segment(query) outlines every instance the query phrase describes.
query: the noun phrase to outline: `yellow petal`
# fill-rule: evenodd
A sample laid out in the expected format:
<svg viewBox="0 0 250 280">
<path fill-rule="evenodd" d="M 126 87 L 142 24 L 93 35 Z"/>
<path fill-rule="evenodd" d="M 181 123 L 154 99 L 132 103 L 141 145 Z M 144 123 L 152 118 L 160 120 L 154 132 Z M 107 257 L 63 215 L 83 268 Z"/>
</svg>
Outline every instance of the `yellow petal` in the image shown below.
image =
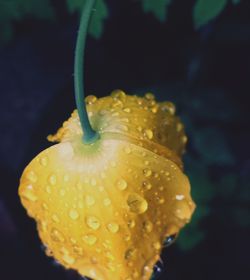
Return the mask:
<svg viewBox="0 0 250 280">
<path fill-rule="evenodd" d="M 173 114 L 173 107 L 169 112 L 145 109 L 153 99 L 151 94 L 143 98 L 127 96 L 120 92 L 115 92 L 112 97 L 106 97 L 98 100 L 93 97 L 88 97 L 88 111 L 93 125 L 101 135 L 100 139 L 91 145 L 84 145 L 81 140 L 82 134 L 76 112 L 51 139 L 62 141 L 40 153 L 26 168 L 21 178 L 19 190 L 21 200 L 29 215 L 37 221 L 39 234 L 42 241 L 49 249 L 48 254 L 53 256 L 66 267 L 77 270 L 80 274 L 96 280 L 116 280 L 139 279 L 146 280 L 150 279 L 153 266 L 159 257 L 163 242 L 167 236 L 177 233 L 190 219 L 195 207 L 190 196 L 190 187 L 188 179 L 182 172 L 180 155 L 185 147 L 182 139 L 184 132 L 175 128 L 179 121 Z M 169 121 L 171 134 L 167 137 L 163 137 L 169 131 L 160 123 L 165 120 Z M 118 102 L 119 110 L 113 110 L 115 102 Z M 129 121 L 123 119 L 126 114 Z M 126 123 L 127 129 L 121 128 Z M 141 131 L 137 130 L 138 126 L 142 127 Z M 160 107 L 164 104 L 153 104 Z"/>
</svg>

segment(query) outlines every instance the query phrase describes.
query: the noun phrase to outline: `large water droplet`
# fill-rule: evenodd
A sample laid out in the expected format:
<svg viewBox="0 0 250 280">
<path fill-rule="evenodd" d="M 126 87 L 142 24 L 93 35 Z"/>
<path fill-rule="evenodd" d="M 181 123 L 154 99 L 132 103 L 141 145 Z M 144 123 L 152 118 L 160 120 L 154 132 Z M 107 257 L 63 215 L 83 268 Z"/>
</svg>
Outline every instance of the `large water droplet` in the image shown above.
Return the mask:
<svg viewBox="0 0 250 280">
<path fill-rule="evenodd" d="M 46 165 L 47 167 L 48 161 L 47 157 L 41 157 L 39 160 L 40 164 L 45 167 Z"/>
<path fill-rule="evenodd" d="M 64 242 L 65 240 L 65 239 L 62 233 L 58 230 L 54 228 L 54 229 L 51 230 L 51 237 L 54 241 L 59 242 Z"/>
<path fill-rule="evenodd" d="M 72 208 L 69 212 L 69 217 L 73 220 L 77 220 L 79 218 L 79 214 L 77 210 L 73 209 Z"/>
<path fill-rule="evenodd" d="M 97 97 L 93 95 L 90 95 L 86 97 L 85 100 L 86 104 L 89 105 L 93 104 L 97 101 Z"/>
<path fill-rule="evenodd" d="M 118 179 L 117 186 L 119 190 L 125 190 L 127 187 L 127 183 L 124 179 L 120 179 L 119 181 Z"/>
<path fill-rule="evenodd" d="M 155 264 L 153 268 L 153 272 L 152 276 L 150 280 L 155 280 L 159 279 L 162 273 L 164 268 L 163 266 L 163 262 L 161 260 L 159 261 Z"/>
<path fill-rule="evenodd" d="M 178 234 L 174 234 L 169 236 L 165 239 L 164 243 L 164 247 L 168 247 L 174 243 L 176 239 L 177 235 Z"/>
<path fill-rule="evenodd" d="M 82 238 L 85 243 L 92 246 L 93 245 L 96 243 L 97 239 L 97 237 L 91 234 L 87 235 L 84 235 L 83 238 Z"/>
<path fill-rule="evenodd" d="M 148 168 L 146 168 L 143 170 L 143 174 L 146 176 L 144 177 L 150 177 L 152 174 L 152 170 Z"/>
<path fill-rule="evenodd" d="M 97 230 L 100 226 L 100 222 L 97 218 L 93 216 L 89 216 L 88 218 L 87 216 L 86 222 L 88 226 L 92 229 Z"/>
<path fill-rule="evenodd" d="M 153 187 L 152 186 L 150 182 L 144 181 L 142 185 L 143 187 L 144 188 L 148 190 L 149 190 Z"/>
<path fill-rule="evenodd" d="M 21 193 L 21 195 L 23 198 L 28 200 L 32 202 L 36 202 L 38 199 L 36 195 L 34 194 L 33 187 L 32 185 L 28 185 Z"/>
<path fill-rule="evenodd" d="M 26 178 L 32 182 L 35 183 L 37 180 L 37 176 L 34 171 L 30 171 L 26 174 Z"/>
<path fill-rule="evenodd" d="M 117 233 L 119 229 L 119 225 L 116 223 L 109 223 L 107 224 L 107 228 L 110 232 L 114 233 Z"/>
<path fill-rule="evenodd" d="M 150 233 L 151 232 L 153 228 L 153 224 L 149 221 L 144 221 L 143 224 L 143 230 L 148 233 Z"/>
<path fill-rule="evenodd" d="M 151 140 L 153 137 L 153 131 L 150 129 L 145 129 L 144 132 L 144 136 Z"/>
<path fill-rule="evenodd" d="M 127 199 L 127 205 L 128 205 L 131 212 L 138 214 L 144 213 L 148 208 L 148 204 L 146 200 L 139 195 L 135 193 L 131 194 L 130 194 Z"/>
</svg>

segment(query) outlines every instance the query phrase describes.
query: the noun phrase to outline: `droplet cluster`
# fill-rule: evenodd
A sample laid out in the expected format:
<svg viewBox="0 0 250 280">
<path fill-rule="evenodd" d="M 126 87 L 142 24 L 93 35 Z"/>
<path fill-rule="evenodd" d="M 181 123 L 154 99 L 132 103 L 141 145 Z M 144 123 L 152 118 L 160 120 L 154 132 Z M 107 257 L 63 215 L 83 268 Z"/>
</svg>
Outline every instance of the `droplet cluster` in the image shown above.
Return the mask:
<svg viewBox="0 0 250 280">
<path fill-rule="evenodd" d="M 88 96 L 86 100 L 87 108 L 91 123 L 100 134 L 100 139 L 92 145 L 85 145 L 80 141 L 82 134 L 76 110 L 57 133 L 48 139 L 61 142 L 47 149 L 37 156 L 25 169 L 20 182 L 19 192 L 22 203 L 30 216 L 36 219 L 40 238 L 46 246 L 46 254 L 53 257 L 67 268 L 75 269 L 81 274 L 96 280 L 116 279 L 121 280 L 149 280 L 153 272 L 159 272 L 159 265 L 155 265 L 159 258 L 162 247 L 172 244 L 178 232 L 190 219 L 195 207 L 190 195 L 189 181 L 182 171 L 181 155 L 184 150 L 186 139 L 183 126 L 175 113 L 175 106 L 170 102 L 157 103 L 152 93 L 146 93 L 144 97 L 130 96 L 118 89 L 108 97 L 98 99 L 94 96 Z"/>
</svg>

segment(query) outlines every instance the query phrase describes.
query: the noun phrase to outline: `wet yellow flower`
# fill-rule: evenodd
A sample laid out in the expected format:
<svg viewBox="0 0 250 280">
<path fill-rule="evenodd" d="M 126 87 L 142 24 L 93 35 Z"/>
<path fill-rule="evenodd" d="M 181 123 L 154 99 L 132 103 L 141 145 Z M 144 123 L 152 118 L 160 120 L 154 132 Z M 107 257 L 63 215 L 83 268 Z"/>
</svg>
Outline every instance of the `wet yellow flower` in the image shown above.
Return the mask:
<svg viewBox="0 0 250 280">
<path fill-rule="evenodd" d="M 27 167 L 22 174 L 19 190 L 21 200 L 29 215 L 37 221 L 39 236 L 47 248 L 47 252 L 67 268 L 75 269 L 82 275 L 98 280 L 115 280 L 150 279 L 153 267 L 159 257 L 164 241 L 167 237 L 177 233 L 190 219 L 195 207 L 190 195 L 189 179 L 183 174 L 181 157 L 184 151 L 187 139 L 181 122 L 175 115 L 175 106 L 169 102 L 157 103 L 152 94 L 148 93 L 143 98 L 126 94 L 120 90 L 113 92 L 110 96 L 98 99 L 93 96 L 86 97 L 87 109 L 92 127 L 99 133 L 100 137 L 96 142 L 87 145 L 82 142 L 82 132 L 77 112 L 74 111 L 70 119 L 66 121 L 54 136 L 49 136 L 49 140 L 60 142 L 40 153 Z"/>
</svg>

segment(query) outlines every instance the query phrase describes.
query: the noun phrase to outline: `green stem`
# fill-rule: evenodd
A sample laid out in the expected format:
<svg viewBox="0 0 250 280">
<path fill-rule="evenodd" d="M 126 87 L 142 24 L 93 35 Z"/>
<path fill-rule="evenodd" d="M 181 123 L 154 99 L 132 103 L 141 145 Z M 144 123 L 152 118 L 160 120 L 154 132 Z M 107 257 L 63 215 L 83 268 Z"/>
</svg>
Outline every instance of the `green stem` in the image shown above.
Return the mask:
<svg viewBox="0 0 250 280">
<path fill-rule="evenodd" d="M 90 144 L 94 142 L 99 138 L 99 134 L 95 131 L 92 128 L 89 121 L 84 97 L 84 77 L 83 79 L 84 73 L 83 69 L 84 63 L 84 54 L 88 29 L 89 24 L 93 8 L 96 0 L 85 0 L 85 2 L 81 16 L 80 25 L 78 33 L 75 53 L 74 72 L 74 78 L 75 96 L 76 104 L 81 125 L 83 132 L 83 142 L 86 144 Z"/>
</svg>

